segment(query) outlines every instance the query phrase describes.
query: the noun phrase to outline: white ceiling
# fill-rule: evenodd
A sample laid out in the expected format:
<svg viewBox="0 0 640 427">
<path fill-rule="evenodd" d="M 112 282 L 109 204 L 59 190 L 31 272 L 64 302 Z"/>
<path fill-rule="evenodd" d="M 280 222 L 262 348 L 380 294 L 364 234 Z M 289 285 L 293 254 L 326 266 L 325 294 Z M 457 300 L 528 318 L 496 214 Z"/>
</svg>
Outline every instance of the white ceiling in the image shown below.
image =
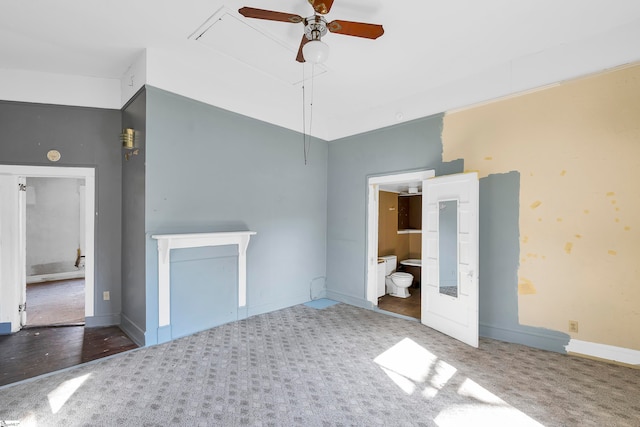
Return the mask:
<svg viewBox="0 0 640 427">
<path fill-rule="evenodd" d="M 146 83 L 284 127 L 302 132 L 302 79 L 315 71 L 316 77 L 305 85 L 306 121 L 304 130 L 327 141 L 516 93 L 640 60 L 640 0 L 413 0 L 393 1 L 371 0 L 336 0 L 327 18 L 382 24 L 386 33 L 376 41 L 329 33 L 323 40 L 331 47 L 329 59 L 322 68 L 300 65 L 294 60 L 303 31 L 303 25 L 247 19 L 236 13 L 242 5 L 310 16 L 313 11 L 305 0 L 55 0 L 5 0 L 0 2 L 0 71 L 5 83 L 0 82 L 0 99 L 17 99 L 15 92 L 8 96 L 11 80 L 27 74 L 36 88 L 38 77 L 51 74 L 98 80 L 123 79 L 128 69 L 146 52 Z M 197 42 L 195 37 L 211 25 L 211 30 Z"/>
</svg>

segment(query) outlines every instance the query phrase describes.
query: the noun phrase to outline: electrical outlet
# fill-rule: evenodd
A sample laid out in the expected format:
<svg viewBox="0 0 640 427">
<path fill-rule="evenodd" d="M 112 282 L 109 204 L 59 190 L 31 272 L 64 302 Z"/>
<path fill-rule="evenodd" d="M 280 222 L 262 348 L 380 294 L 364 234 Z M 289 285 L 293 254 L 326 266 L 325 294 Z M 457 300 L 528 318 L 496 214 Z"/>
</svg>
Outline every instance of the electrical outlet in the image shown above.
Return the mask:
<svg viewBox="0 0 640 427">
<path fill-rule="evenodd" d="M 103 294 L 103 300 L 106 301 L 110 300 L 110 292 L 108 291 L 104 291 Z"/>
<path fill-rule="evenodd" d="M 570 320 L 569 323 L 569 332 L 573 332 L 578 333 L 578 321 L 574 321 Z"/>
</svg>

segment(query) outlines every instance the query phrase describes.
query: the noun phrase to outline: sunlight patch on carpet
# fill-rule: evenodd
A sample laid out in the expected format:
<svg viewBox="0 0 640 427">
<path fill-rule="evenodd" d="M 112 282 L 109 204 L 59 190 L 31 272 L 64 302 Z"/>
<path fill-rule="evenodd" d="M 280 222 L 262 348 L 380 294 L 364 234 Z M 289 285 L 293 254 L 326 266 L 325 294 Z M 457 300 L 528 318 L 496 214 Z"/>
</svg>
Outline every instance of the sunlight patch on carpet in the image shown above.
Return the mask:
<svg viewBox="0 0 640 427">
<path fill-rule="evenodd" d="M 374 362 L 379 365 L 391 380 L 408 395 L 414 394 L 418 386 L 424 387 L 423 396 L 427 398 L 433 398 L 441 388 L 445 386 L 458 370 L 454 367 L 445 362 L 411 339 L 405 338 L 375 358 Z"/>
<path fill-rule="evenodd" d="M 52 414 L 56 414 L 89 377 L 91 373 L 66 381 L 61 384 L 47 395 L 51 409 Z"/>
</svg>

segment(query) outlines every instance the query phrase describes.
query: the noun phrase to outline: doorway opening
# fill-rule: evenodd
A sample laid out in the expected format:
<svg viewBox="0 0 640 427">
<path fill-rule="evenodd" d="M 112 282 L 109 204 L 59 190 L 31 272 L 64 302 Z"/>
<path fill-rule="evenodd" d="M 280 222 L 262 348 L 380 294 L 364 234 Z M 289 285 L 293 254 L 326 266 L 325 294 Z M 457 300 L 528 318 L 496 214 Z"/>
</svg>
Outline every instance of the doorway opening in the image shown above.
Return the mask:
<svg viewBox="0 0 640 427">
<path fill-rule="evenodd" d="M 421 220 L 421 208 L 422 182 L 435 176 L 435 170 L 418 171 L 393 174 L 368 178 L 367 247 L 367 300 L 380 309 L 419 320 L 421 316 L 421 291 L 420 284 L 422 279 L 421 258 L 422 239 Z M 408 290 L 409 297 L 405 298 L 390 295 L 385 278 L 388 268 L 384 256 L 395 256 L 396 270 L 411 274 L 413 278 L 413 282 Z M 411 206 L 418 206 L 417 210 L 412 216 L 409 211 Z M 415 217 L 420 219 L 411 221 Z"/>
<path fill-rule="evenodd" d="M 16 332 L 25 326 L 46 326 L 35 317 L 31 323 L 29 305 L 38 305 L 37 297 L 28 303 L 27 281 L 40 285 L 45 282 L 52 282 L 69 293 L 59 298 L 65 305 L 73 297 L 76 301 L 71 316 L 56 317 L 55 306 L 51 317 L 46 317 L 44 323 L 50 324 L 67 323 L 84 323 L 85 318 L 94 315 L 94 238 L 95 170 L 91 168 L 0 165 L 0 187 L 3 197 L 3 203 L 0 209 L 0 238 L 2 242 L 2 259 L 0 263 L 0 292 L 3 296 L 0 306 L 0 321 L 6 332 Z M 35 216 L 38 220 L 29 225 L 42 232 L 46 216 L 73 216 L 77 220 L 65 222 L 67 228 L 50 240 L 55 241 L 54 249 L 47 250 L 41 235 L 27 250 L 27 212 L 39 204 L 48 206 L 47 199 L 53 199 L 55 206 L 62 207 L 60 212 L 55 212 L 52 204 Z M 37 182 L 62 183 L 75 188 L 75 195 L 63 195 L 46 185 L 38 191 L 34 191 Z M 77 203 L 70 207 L 71 199 L 77 199 Z M 59 280 L 67 280 L 74 283 L 60 283 Z M 50 228 L 61 227 L 59 222 Z M 62 261 L 57 260 L 56 256 L 61 256 Z M 29 196 L 29 185 L 32 191 Z M 68 208 L 69 212 L 61 212 Z"/>
<path fill-rule="evenodd" d="M 36 327 L 69 325 L 78 326 L 85 324 L 85 302 L 84 298 L 85 278 L 84 270 L 86 254 L 85 241 L 85 198 L 86 190 L 83 179 L 73 178 L 26 177 L 26 295 L 27 317 L 25 327 Z"/>
</svg>

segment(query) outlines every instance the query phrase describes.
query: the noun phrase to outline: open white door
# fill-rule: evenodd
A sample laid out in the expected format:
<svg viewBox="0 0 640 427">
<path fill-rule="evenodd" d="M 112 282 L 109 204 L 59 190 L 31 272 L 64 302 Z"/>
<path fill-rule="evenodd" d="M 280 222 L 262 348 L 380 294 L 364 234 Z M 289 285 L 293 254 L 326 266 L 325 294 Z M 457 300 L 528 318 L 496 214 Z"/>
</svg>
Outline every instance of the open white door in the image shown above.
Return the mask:
<svg viewBox="0 0 640 427">
<path fill-rule="evenodd" d="M 423 181 L 422 284 L 421 319 L 422 323 L 474 347 L 478 347 L 479 324 L 478 247 L 478 178 L 476 173 L 466 173 L 432 178 Z"/>
<path fill-rule="evenodd" d="M 27 189 L 25 176 L 18 177 L 18 235 L 17 237 L 18 241 L 18 262 L 16 266 L 18 278 L 19 291 L 19 302 L 20 324 L 21 328 L 27 324 L 26 284 L 26 193 Z"/>
<path fill-rule="evenodd" d="M 20 330 L 22 324 L 26 291 L 25 285 L 24 254 L 25 247 L 21 229 L 24 225 L 20 217 L 20 209 L 24 204 L 25 200 L 23 188 L 24 178 L 17 176 L 0 174 L 0 324 L 10 324 L 10 332 L 16 332 Z"/>
</svg>

